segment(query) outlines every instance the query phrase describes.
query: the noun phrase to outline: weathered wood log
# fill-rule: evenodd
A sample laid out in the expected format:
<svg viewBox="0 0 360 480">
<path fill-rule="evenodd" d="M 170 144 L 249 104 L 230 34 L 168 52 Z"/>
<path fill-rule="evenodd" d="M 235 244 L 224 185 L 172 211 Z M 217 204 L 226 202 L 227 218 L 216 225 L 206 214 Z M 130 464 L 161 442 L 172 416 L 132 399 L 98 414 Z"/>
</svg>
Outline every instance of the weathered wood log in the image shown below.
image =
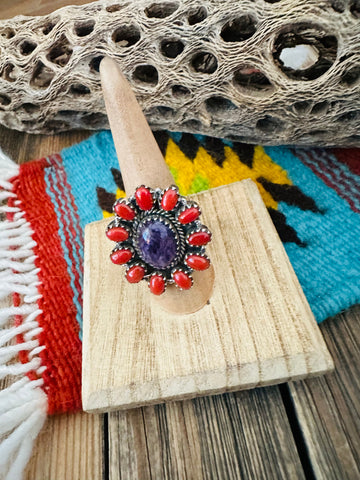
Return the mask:
<svg viewBox="0 0 360 480">
<path fill-rule="evenodd" d="M 69 6 L 42 17 L 18 17 L 0 22 L 0 123 L 11 128 L 37 133 L 52 133 L 78 128 L 99 129 L 108 127 L 98 71 L 101 58 L 105 55 L 115 59 L 131 83 L 152 128 L 194 132 L 252 143 L 273 144 L 360 145 L 360 10 L 355 0 L 266 0 L 255 2 L 250 0 L 206 1 L 200 8 L 194 0 L 102 0 L 81 6 Z"/>
</svg>

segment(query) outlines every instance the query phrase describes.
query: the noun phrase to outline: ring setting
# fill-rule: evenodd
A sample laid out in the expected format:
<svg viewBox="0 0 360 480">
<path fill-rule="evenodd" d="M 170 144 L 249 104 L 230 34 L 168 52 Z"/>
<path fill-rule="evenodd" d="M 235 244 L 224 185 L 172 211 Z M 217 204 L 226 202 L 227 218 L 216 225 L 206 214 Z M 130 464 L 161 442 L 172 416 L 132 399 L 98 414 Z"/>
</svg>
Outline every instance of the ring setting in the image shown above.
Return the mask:
<svg viewBox="0 0 360 480">
<path fill-rule="evenodd" d="M 169 284 L 175 284 L 180 290 L 189 290 L 193 284 L 192 274 L 194 270 L 206 270 L 210 265 L 210 260 L 205 252 L 206 245 L 211 241 L 211 231 L 199 221 L 201 211 L 198 204 L 179 194 L 178 188 L 173 185 L 165 189 L 155 189 L 142 185 L 136 188 L 134 195 L 126 199 L 118 199 L 114 204 L 113 209 L 115 217 L 107 227 L 106 236 L 116 244 L 110 255 L 111 262 L 118 265 L 126 265 L 125 277 L 131 283 L 137 283 L 143 280 L 147 281 L 151 292 L 156 295 L 161 295 Z"/>
</svg>

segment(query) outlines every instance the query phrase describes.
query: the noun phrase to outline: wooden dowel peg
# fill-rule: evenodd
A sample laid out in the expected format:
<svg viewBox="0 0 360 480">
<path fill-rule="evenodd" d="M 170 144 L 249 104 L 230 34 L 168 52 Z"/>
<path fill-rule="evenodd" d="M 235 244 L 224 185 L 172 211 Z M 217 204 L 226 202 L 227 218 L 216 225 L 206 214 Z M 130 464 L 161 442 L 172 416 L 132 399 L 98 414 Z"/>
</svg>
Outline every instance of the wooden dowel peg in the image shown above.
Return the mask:
<svg viewBox="0 0 360 480">
<path fill-rule="evenodd" d="M 106 57 L 100 63 L 100 76 L 106 108 L 126 193 L 131 196 L 139 185 L 146 185 L 152 188 L 166 188 L 175 183 L 142 111 L 130 86 L 114 60 Z M 189 291 L 181 291 L 174 285 L 168 285 L 165 293 L 158 297 L 151 295 L 151 301 L 158 301 L 162 308 L 172 313 L 185 314 L 192 313 L 200 309 L 208 302 L 213 289 L 215 274 L 212 264 L 206 271 L 193 273 L 194 285 Z"/>
</svg>

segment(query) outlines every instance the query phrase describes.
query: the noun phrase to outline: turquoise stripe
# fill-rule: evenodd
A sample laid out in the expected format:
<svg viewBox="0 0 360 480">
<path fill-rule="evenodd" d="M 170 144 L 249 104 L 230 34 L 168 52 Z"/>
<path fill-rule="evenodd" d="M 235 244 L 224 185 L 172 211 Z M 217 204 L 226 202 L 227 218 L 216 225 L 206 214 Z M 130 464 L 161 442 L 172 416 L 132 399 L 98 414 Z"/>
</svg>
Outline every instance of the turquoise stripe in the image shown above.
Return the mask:
<svg viewBox="0 0 360 480">
<path fill-rule="evenodd" d="M 73 301 L 76 307 L 76 319 L 80 328 L 79 336 L 82 341 L 82 305 L 80 301 L 79 296 L 75 283 L 76 278 L 72 270 L 73 264 L 70 258 L 68 249 L 66 243 L 65 231 L 68 230 L 69 223 L 68 214 L 71 210 L 71 206 L 70 203 L 65 206 L 58 186 L 56 172 L 54 167 L 49 167 L 45 169 L 45 175 L 46 191 L 53 203 L 55 212 L 58 219 L 59 231 L 58 231 L 61 244 L 64 253 L 64 257 L 67 265 L 67 269 L 70 279 L 70 284 L 73 294 Z M 82 273 L 80 270 L 80 261 L 74 245 L 72 252 L 77 265 L 75 265 L 79 272 L 80 280 L 79 282 L 82 289 Z M 51 190 L 51 185 L 58 194 L 57 198 Z M 61 214 L 61 209 L 64 213 L 63 217 Z M 66 225 L 62 222 L 65 218 Z M 63 184 L 61 188 L 65 188 Z M 79 241 L 79 237 L 75 240 Z M 71 238 L 68 239 L 71 243 Z"/>
<path fill-rule="evenodd" d="M 352 210 L 347 202 L 338 196 L 336 192 L 329 187 L 285 147 L 265 147 L 266 153 L 278 164 L 287 171 L 289 177 L 295 185 L 299 186 L 304 193 L 314 199 L 322 213 L 313 213 L 281 202 L 277 208 L 286 216 L 287 221 L 297 232 L 300 239 L 307 244 L 306 249 L 291 243 L 285 243 L 284 246 L 318 323 L 360 301 L 360 251 L 359 247 L 360 229 L 360 216 Z"/>
<path fill-rule="evenodd" d="M 119 168 L 116 154 L 111 134 L 108 130 L 96 134 L 85 141 L 63 150 L 61 154 L 68 181 L 71 186 L 80 219 L 80 225 L 83 229 L 86 224 L 103 218 L 102 211 L 98 204 L 96 193 L 96 187 L 101 187 L 112 193 L 116 188 L 110 171 L 111 168 Z"/>
<path fill-rule="evenodd" d="M 74 245 L 73 252 L 74 256 L 76 259 L 79 272 L 79 282 L 82 290 L 83 286 L 83 272 L 81 268 L 82 261 L 84 257 L 84 248 L 83 241 L 81 241 L 82 237 L 83 237 L 78 217 L 72 207 L 70 201 L 65 203 L 63 202 L 61 194 L 62 189 L 66 189 L 66 197 L 70 197 L 72 193 L 69 189 L 64 183 L 60 181 L 60 185 L 57 177 L 55 177 L 56 183 L 55 181 L 53 185 L 61 200 L 65 215 L 66 222 L 68 227 L 72 226 L 73 230 L 75 230 L 78 249 Z M 63 165 L 57 160 L 59 168 L 63 169 Z M 72 222 L 69 222 L 68 220 L 67 214 L 70 214 Z M 70 236 L 72 235 L 69 228 L 67 228 Z M 66 175 L 65 171 L 63 175 Z"/>
</svg>

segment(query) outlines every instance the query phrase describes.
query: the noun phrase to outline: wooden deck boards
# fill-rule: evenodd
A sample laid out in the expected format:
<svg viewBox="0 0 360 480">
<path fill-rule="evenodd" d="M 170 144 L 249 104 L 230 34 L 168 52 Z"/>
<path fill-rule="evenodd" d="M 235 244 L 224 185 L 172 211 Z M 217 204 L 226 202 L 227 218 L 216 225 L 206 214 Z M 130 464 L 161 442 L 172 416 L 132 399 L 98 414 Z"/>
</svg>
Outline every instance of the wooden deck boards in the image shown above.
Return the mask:
<svg viewBox="0 0 360 480">
<path fill-rule="evenodd" d="M 289 383 L 288 386 L 309 457 L 316 478 L 330 480 L 360 478 L 360 411 L 359 407 L 360 379 L 360 305 L 327 321 L 321 327 L 325 340 L 334 360 L 336 368 L 335 372 L 322 377 L 310 379 L 300 382 Z"/>
<path fill-rule="evenodd" d="M 360 307 L 358 306 L 323 323 L 321 329 L 336 365 L 336 372 L 326 376 L 276 387 L 272 387 L 134 410 L 102 416 L 91 416 L 82 413 L 49 418 L 45 430 L 40 436 L 26 475 L 27 480 L 68 480 L 133 479 L 137 478 L 200 479 L 217 478 L 236 479 L 287 478 L 348 479 L 359 478 L 360 410 L 360 360 L 359 350 L 360 328 Z M 0 145 L 15 160 L 21 162 L 57 151 L 88 136 L 89 132 L 77 132 L 50 137 L 35 136 L 10 131 L 0 127 Z"/>
</svg>

